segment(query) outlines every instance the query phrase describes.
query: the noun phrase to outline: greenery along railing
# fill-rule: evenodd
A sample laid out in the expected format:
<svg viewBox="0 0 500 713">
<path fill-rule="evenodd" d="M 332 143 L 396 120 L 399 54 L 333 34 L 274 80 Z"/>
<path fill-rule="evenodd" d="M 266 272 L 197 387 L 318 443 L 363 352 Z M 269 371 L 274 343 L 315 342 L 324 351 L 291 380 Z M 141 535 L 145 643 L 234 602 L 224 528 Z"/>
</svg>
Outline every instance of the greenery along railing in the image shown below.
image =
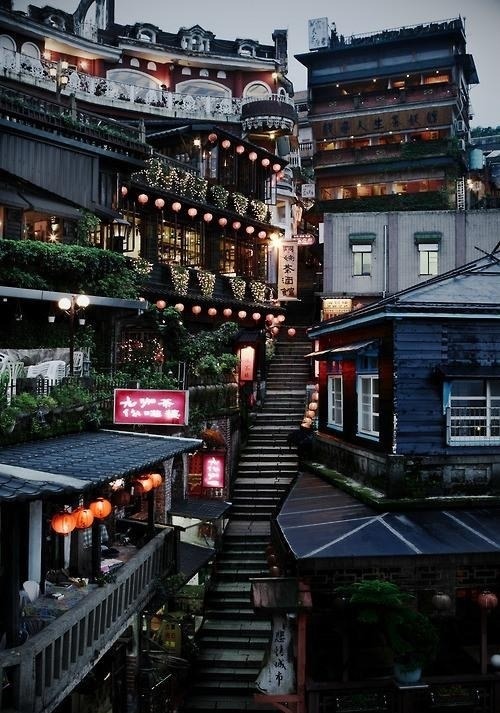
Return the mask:
<svg viewBox="0 0 500 713">
<path fill-rule="evenodd" d="M 144 139 L 139 129 L 119 122 L 77 109 L 73 98 L 69 107 L 62 107 L 57 103 L 40 99 L 28 94 L 6 88 L 0 86 L 0 118 L 35 128 L 96 145 L 111 151 L 116 150 L 123 154 L 144 157 L 146 150 Z"/>
<path fill-rule="evenodd" d="M 376 196 L 361 198 L 342 199 L 319 201 L 314 208 L 315 213 L 340 213 L 384 211 L 408 211 L 431 210 L 451 210 L 454 206 L 454 197 L 443 191 L 430 191 L 417 193 L 396 195 Z"/>
</svg>

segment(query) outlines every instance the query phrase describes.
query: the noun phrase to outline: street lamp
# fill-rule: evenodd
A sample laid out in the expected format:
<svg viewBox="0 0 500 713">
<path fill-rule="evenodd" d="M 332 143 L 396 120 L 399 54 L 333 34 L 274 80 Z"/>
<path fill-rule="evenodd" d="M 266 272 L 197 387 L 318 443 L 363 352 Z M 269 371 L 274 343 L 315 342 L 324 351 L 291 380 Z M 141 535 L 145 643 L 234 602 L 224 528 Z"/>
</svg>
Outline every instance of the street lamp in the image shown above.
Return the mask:
<svg viewBox="0 0 500 713">
<path fill-rule="evenodd" d="M 56 64 L 51 66 L 49 70 L 49 74 L 51 78 L 55 80 L 56 86 L 56 97 L 59 101 L 61 90 L 68 84 L 69 78 L 67 73 L 69 66 L 68 62 L 65 60 L 59 60 Z"/>
<path fill-rule="evenodd" d="M 69 360 L 69 373 L 70 377 L 74 377 L 74 347 L 75 325 L 75 319 L 77 315 L 89 305 L 89 297 L 83 294 L 73 295 L 70 297 L 63 297 L 58 302 L 58 307 L 68 315 L 70 322 Z M 79 317 L 79 325 L 85 325 L 85 317 Z"/>
</svg>

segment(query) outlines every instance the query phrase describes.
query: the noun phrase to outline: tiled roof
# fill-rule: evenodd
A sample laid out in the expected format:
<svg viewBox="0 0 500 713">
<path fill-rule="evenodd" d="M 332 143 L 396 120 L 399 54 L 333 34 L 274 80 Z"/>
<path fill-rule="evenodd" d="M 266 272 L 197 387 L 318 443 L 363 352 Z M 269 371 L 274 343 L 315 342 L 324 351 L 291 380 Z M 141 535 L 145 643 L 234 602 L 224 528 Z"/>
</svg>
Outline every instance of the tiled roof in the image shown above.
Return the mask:
<svg viewBox="0 0 500 713">
<path fill-rule="evenodd" d="M 174 501 L 170 509 L 170 513 L 177 516 L 195 518 L 202 520 L 215 520 L 219 518 L 231 507 L 231 503 L 222 500 L 197 498 L 191 498 L 183 501 Z"/>
<path fill-rule="evenodd" d="M 139 473 L 149 468 L 157 467 L 161 462 L 182 453 L 192 451 L 201 446 L 202 441 L 198 439 L 156 436 L 105 430 L 91 433 L 81 433 L 9 446 L 0 450 L 0 501 L 38 498 L 45 494 L 61 493 L 70 490 L 82 490 L 91 485 Z"/>
</svg>

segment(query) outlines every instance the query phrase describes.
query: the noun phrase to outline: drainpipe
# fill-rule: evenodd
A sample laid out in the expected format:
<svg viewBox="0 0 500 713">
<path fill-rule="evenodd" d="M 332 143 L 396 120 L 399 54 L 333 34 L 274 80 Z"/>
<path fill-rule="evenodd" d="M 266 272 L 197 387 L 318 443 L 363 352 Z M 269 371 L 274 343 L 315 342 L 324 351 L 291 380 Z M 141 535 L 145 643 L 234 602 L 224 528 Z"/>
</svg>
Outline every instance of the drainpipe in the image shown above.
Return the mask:
<svg viewBox="0 0 500 713">
<path fill-rule="evenodd" d="M 383 286 L 382 297 L 385 298 L 387 293 L 388 267 L 388 226 L 386 223 L 383 227 Z"/>
</svg>

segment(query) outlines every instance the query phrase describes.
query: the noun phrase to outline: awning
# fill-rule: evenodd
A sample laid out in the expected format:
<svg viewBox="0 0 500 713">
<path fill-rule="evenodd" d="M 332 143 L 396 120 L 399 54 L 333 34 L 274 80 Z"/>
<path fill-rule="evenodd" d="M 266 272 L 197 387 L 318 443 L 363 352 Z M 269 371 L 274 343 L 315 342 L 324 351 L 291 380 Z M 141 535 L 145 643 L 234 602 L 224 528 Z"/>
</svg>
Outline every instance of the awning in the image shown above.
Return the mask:
<svg viewBox="0 0 500 713">
<path fill-rule="evenodd" d="M 317 360 L 340 359 L 359 352 L 371 345 L 375 344 L 374 340 L 360 342 L 354 343 L 340 347 L 323 350 L 315 352 L 311 352 L 305 355 L 305 358 L 310 357 L 317 359 Z"/>
<path fill-rule="evenodd" d="M 162 462 L 182 453 L 193 451 L 202 445 L 201 439 L 171 437 L 103 430 L 92 433 L 80 433 L 54 438 L 17 444 L 0 449 L 0 501 L 28 500 L 38 498 L 46 494 L 63 493 L 67 491 L 83 490 L 90 486 L 110 481 L 122 477 L 131 476 L 159 466 Z"/>
<path fill-rule="evenodd" d="M 221 500 L 197 498 L 190 498 L 173 502 L 169 511 L 174 516 L 193 518 L 206 521 L 211 521 L 219 519 L 231 507 L 231 503 Z"/>
<path fill-rule="evenodd" d="M 215 549 L 196 545 L 181 541 L 179 545 L 179 562 L 178 566 L 179 572 L 185 576 L 187 581 L 193 577 L 200 569 L 210 561 L 215 554 Z"/>
<path fill-rule="evenodd" d="M 108 221 L 119 220 L 123 220 L 123 215 L 117 211 L 101 205 L 94 205 L 89 208 L 89 212 L 93 213 L 100 218 Z"/>
<path fill-rule="evenodd" d="M 82 214 L 80 210 L 70 205 L 61 202 L 40 197 L 34 194 L 24 192 L 20 195 L 26 200 L 29 205 L 25 210 L 31 210 L 46 214 L 77 221 L 82 218 Z"/>
<path fill-rule="evenodd" d="M 276 522 L 293 555 L 298 560 L 341 559 L 344 567 L 347 559 L 360 560 L 364 558 L 374 564 L 374 559 L 385 558 L 391 560 L 396 557 L 417 555 L 449 557 L 454 556 L 467 556 L 496 553 L 500 558 L 500 520 L 498 510 L 485 508 L 457 510 L 424 510 L 401 512 L 378 512 L 331 484 L 313 474 L 303 473 L 299 477 L 285 501 Z"/>
<path fill-rule="evenodd" d="M 0 189 L 0 205 L 5 205 L 11 207 L 20 208 L 24 210 L 29 210 L 30 206 L 26 200 L 17 192 L 4 189 Z"/>
</svg>

